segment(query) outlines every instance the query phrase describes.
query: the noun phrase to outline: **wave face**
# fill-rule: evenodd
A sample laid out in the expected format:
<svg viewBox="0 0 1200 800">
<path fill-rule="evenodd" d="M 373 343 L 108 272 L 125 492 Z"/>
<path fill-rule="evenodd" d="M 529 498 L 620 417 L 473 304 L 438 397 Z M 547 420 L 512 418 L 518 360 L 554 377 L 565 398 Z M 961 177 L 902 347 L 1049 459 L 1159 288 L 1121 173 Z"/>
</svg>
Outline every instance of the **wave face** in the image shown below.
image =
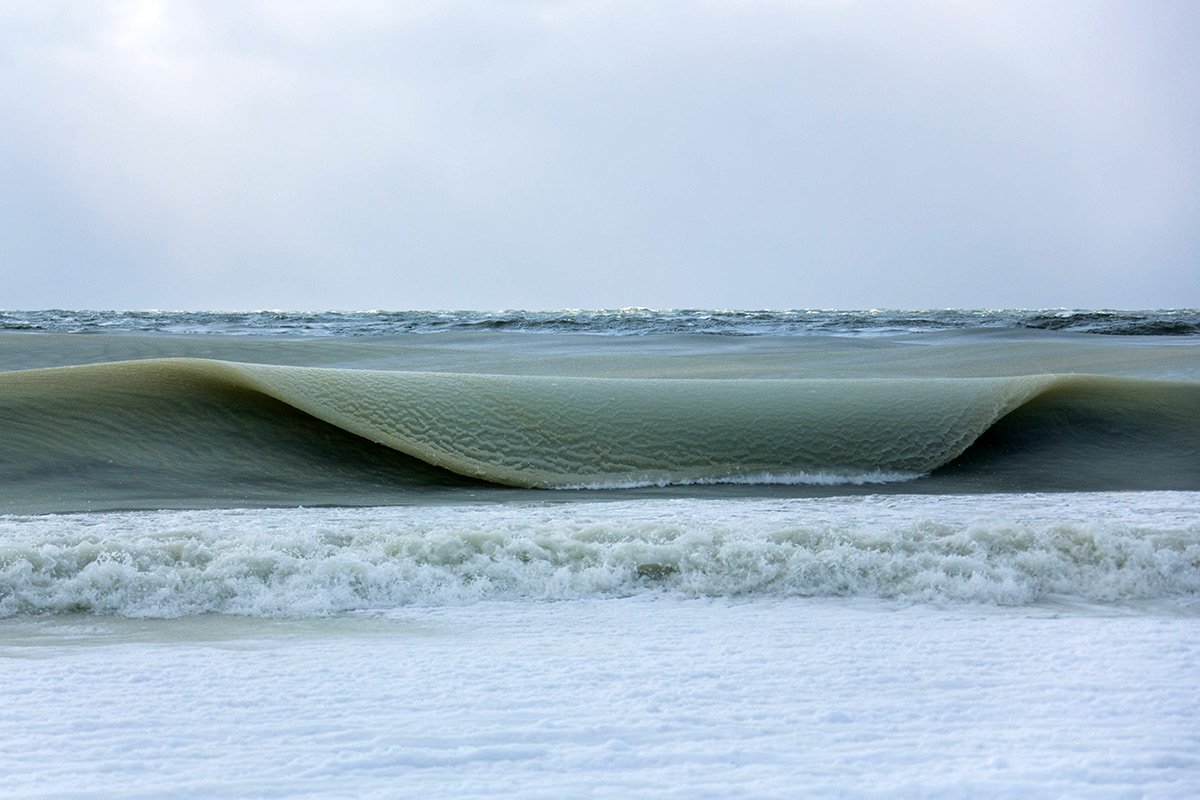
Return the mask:
<svg viewBox="0 0 1200 800">
<path fill-rule="evenodd" d="M 1149 601 L 1192 614 L 1200 588 L 1200 493 L 1161 493 L 1092 495 L 888 496 L 712 502 L 690 499 L 627 502 L 350 509 L 294 509 L 152 512 L 0 518 L 0 616 L 89 612 L 137 617 L 174 617 L 208 613 L 302 617 L 415 605 L 461 604 L 484 600 L 556 600 L 654 593 L 708 597 L 854 596 L 925 602 L 1015 605 L 1046 601 L 1111 604 Z"/>
<path fill-rule="evenodd" d="M 793 485 L 809 489 L 901 483 L 915 491 L 1028 491 L 1070 489 L 1197 489 L 1200 481 L 1200 383 L 1100 376 L 1048 375 L 977 378 L 781 379 L 667 379 L 459 374 L 281 366 L 194 359 L 155 359 L 0 374 L 0 477 L 6 488 L 2 509 L 24 511 L 127 507 L 404 502 L 435 492 L 467 492 L 491 486 L 538 488 L 740 485 Z"/>
</svg>

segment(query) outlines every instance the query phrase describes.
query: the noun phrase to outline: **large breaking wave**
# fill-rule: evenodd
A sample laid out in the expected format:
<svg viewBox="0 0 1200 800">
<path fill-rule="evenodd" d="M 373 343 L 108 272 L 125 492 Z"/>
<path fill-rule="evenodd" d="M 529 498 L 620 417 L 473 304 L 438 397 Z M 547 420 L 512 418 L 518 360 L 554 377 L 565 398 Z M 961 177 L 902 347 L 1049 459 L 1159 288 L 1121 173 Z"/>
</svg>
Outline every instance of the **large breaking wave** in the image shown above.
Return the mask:
<svg viewBox="0 0 1200 800">
<path fill-rule="evenodd" d="M 244 490 L 246 500 L 281 504 L 353 502 L 356 490 L 396 493 L 487 485 L 530 488 L 663 486 L 732 483 L 856 484 L 910 479 L 929 474 L 967 490 L 1132 489 L 1196 489 L 1200 480 L 1200 383 L 1082 375 L 1043 375 L 983 378 L 839 379 L 632 379 L 427 373 L 272 366 L 197 359 L 161 359 L 0 374 L 0 469 L 8 510 L 69 510 L 70 496 L 107 491 L 108 507 L 190 504 Z"/>
</svg>

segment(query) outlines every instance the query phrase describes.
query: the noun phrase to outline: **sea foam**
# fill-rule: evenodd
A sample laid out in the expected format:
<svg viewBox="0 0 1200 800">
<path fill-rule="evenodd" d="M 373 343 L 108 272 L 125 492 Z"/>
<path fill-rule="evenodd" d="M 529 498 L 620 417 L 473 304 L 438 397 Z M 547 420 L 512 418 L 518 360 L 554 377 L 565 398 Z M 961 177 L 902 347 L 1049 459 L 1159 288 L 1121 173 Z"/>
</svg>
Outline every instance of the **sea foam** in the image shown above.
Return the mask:
<svg viewBox="0 0 1200 800">
<path fill-rule="evenodd" d="M 174 617 L 208 613 L 301 617 L 419 605 L 450 605 L 486 600 L 561 600 L 655 593 L 718 597 L 860 596 L 940 603 L 1024 604 L 1055 596 L 1090 602 L 1163 601 L 1173 607 L 1190 607 L 1200 592 L 1200 492 L 1110 494 L 864 497 L 773 500 L 648 500 L 635 502 L 512 504 L 452 507 L 238 510 L 0 518 L 0 615 L 87 612 L 137 617 Z"/>
</svg>

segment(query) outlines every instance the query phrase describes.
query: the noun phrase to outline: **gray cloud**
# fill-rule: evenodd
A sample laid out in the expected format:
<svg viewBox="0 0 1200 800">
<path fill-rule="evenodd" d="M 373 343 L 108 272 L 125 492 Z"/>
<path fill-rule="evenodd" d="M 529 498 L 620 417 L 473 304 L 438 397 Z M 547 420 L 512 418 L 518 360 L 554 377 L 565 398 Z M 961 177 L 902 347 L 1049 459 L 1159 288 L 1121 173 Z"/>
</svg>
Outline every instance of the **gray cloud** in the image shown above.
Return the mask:
<svg viewBox="0 0 1200 800">
<path fill-rule="evenodd" d="M 589 307 L 625 305 L 757 307 L 848 306 L 1200 306 L 1200 55 L 1200 10 L 1186 2 L 739 2 L 417 3 L 145 2 L 107 5 L 11 3 L 0 14 L 5 125 L 0 133 L 0 247 L 5 307 Z"/>
</svg>

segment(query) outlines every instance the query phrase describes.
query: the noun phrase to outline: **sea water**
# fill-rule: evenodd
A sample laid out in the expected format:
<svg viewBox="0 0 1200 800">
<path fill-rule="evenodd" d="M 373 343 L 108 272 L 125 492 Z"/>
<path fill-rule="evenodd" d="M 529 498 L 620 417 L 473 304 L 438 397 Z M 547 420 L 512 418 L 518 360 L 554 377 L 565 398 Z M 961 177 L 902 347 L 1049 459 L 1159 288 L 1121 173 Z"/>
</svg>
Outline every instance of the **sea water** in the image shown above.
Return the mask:
<svg viewBox="0 0 1200 800">
<path fill-rule="evenodd" d="M 987 796 L 1192 797 L 1200 790 L 1200 462 L 1196 410 L 1200 354 L 1196 312 L 630 312 L 229 314 L 6 312 L 0 317 L 0 417 L 0 786 L 12 797 L 719 796 Z"/>
</svg>

